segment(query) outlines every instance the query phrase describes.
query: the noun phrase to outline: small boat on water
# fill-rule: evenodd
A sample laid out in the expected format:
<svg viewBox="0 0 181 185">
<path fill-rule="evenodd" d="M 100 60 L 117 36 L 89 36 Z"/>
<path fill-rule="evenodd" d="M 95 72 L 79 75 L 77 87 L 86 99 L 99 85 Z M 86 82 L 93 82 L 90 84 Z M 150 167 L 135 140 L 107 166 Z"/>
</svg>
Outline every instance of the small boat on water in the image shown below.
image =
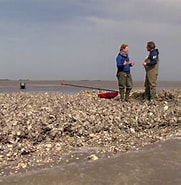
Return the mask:
<svg viewBox="0 0 181 185">
<path fill-rule="evenodd" d="M 115 98 L 117 95 L 118 97 L 118 91 L 115 91 L 111 92 L 99 93 L 98 96 L 100 98 L 104 98 L 108 99 Z"/>
</svg>

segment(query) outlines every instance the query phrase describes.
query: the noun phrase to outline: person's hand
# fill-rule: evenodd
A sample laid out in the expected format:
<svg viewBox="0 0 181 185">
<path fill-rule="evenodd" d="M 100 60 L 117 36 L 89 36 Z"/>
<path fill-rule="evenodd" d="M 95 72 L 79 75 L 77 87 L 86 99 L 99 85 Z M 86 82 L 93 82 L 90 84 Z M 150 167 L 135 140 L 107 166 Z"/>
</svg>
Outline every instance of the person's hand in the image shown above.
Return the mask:
<svg viewBox="0 0 181 185">
<path fill-rule="evenodd" d="M 144 67 L 148 64 L 144 61 L 143 63 L 142 63 Z"/>
<path fill-rule="evenodd" d="M 135 63 L 134 61 L 130 61 L 130 65 L 132 66 L 136 64 Z"/>
<path fill-rule="evenodd" d="M 127 61 L 129 62 L 126 61 L 122 64 L 125 65 L 133 65 L 136 64 L 132 61 Z"/>
<path fill-rule="evenodd" d="M 126 61 L 124 61 L 123 65 L 128 65 L 128 62 Z"/>
<path fill-rule="evenodd" d="M 150 62 L 151 61 L 147 58 L 142 62 L 144 63 L 142 63 L 145 68 Z"/>
</svg>

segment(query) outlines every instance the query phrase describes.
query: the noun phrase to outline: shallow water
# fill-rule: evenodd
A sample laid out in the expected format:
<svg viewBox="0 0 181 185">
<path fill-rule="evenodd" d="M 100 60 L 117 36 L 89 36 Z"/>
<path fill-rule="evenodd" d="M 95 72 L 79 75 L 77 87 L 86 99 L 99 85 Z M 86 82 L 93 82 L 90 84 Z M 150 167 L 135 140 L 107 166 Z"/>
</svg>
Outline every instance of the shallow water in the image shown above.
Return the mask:
<svg viewBox="0 0 181 185">
<path fill-rule="evenodd" d="M 72 86 L 66 85 L 62 85 L 62 81 L 23 81 L 25 84 L 26 89 L 20 89 L 20 83 L 21 81 L 4 80 L 0 80 L 0 93 L 29 92 L 41 93 L 48 92 L 53 92 L 72 93 L 77 93 L 81 91 L 82 90 L 90 90 L 95 87 L 99 89 L 100 88 L 112 90 L 117 90 L 118 88 L 117 81 L 98 81 L 100 80 L 90 81 L 83 80 L 77 81 L 65 81 L 65 83 L 69 84 L 78 85 L 86 87 L 91 87 L 91 89 L 87 88 L 83 88 Z M 157 88 L 160 89 L 166 89 L 181 88 L 181 81 L 174 82 L 170 82 L 160 81 L 162 82 L 158 82 Z M 138 81 L 140 82 L 134 82 L 134 86 L 133 89 L 144 89 L 144 82 Z"/>
<path fill-rule="evenodd" d="M 98 89 L 105 88 L 110 90 L 114 90 L 117 89 L 117 82 L 115 81 L 67 81 L 66 84 L 71 84 L 69 85 L 64 85 L 64 82 L 58 81 L 26 81 L 24 82 L 25 86 L 25 89 L 21 89 L 20 86 L 20 81 L 3 80 L 5 81 L 0 81 L 0 93 L 28 92 L 39 93 L 49 92 L 53 92 L 72 93 L 77 93 L 81 91 L 82 90 L 93 90 L 93 88 Z M 76 87 L 77 84 L 80 87 Z"/>
<path fill-rule="evenodd" d="M 28 84 L 25 89 L 20 89 L 19 84 L 12 84 L 14 85 L 9 84 L 5 86 L 0 86 L 0 93 L 17 93 L 21 92 L 28 93 L 26 92 L 33 93 L 37 93 L 54 92 L 59 92 L 71 94 L 73 93 L 77 93 L 82 90 L 84 90 L 85 89 L 72 87 L 67 87 L 59 85 L 60 86 L 56 85 L 46 84 L 41 85 L 43 84 Z"/>
<path fill-rule="evenodd" d="M 113 157 L 106 159 L 101 159 L 93 161 L 83 160 L 74 160 L 65 165 L 53 168 L 25 174 L 6 177 L 2 177 L 0 180 L 0 184 L 5 185 L 71 185 L 181 185 L 181 135 L 178 135 L 165 141 L 152 145 L 147 146 L 140 151 L 133 151 L 126 153 L 117 155 Z M 85 151 L 80 151 L 75 154 L 78 155 L 86 156 Z"/>
</svg>

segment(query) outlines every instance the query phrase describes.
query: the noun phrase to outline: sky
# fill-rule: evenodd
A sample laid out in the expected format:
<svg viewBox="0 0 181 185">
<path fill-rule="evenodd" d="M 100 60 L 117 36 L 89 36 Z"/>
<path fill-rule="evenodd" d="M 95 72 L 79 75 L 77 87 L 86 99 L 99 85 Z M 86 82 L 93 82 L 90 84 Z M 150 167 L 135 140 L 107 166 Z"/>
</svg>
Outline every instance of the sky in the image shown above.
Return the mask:
<svg viewBox="0 0 181 185">
<path fill-rule="evenodd" d="M 133 80 L 137 81 L 144 80 L 145 76 L 145 72 L 142 63 L 148 53 L 146 49 L 146 43 L 151 40 L 155 42 L 160 54 L 160 63 L 158 80 L 177 81 L 181 81 L 181 56 L 180 52 L 181 38 L 181 0 L 83 0 L 0 0 L 0 79 L 8 79 L 17 80 L 21 79 L 38 80 L 116 80 L 116 57 L 119 52 L 120 44 L 125 43 L 129 45 L 129 58 L 136 63 L 131 70 Z"/>
</svg>

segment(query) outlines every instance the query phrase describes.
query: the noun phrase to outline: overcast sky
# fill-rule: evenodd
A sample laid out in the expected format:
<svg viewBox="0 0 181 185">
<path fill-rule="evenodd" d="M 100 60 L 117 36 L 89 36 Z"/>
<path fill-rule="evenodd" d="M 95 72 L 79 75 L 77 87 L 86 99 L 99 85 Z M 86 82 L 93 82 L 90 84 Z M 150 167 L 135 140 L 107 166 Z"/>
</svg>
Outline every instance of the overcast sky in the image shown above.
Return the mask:
<svg viewBox="0 0 181 185">
<path fill-rule="evenodd" d="M 160 59 L 159 80 L 181 80 L 181 4 L 181 0 L 0 0 L 0 79 L 61 80 L 116 80 L 116 63 L 115 59 L 119 51 L 119 47 L 123 43 L 129 44 L 129 55 L 131 60 L 135 61 L 135 65 L 132 69 L 132 76 L 134 80 L 144 80 L 145 72 L 142 66 L 142 62 L 148 53 L 145 48 L 147 41 L 154 40 L 160 52 Z"/>
</svg>

